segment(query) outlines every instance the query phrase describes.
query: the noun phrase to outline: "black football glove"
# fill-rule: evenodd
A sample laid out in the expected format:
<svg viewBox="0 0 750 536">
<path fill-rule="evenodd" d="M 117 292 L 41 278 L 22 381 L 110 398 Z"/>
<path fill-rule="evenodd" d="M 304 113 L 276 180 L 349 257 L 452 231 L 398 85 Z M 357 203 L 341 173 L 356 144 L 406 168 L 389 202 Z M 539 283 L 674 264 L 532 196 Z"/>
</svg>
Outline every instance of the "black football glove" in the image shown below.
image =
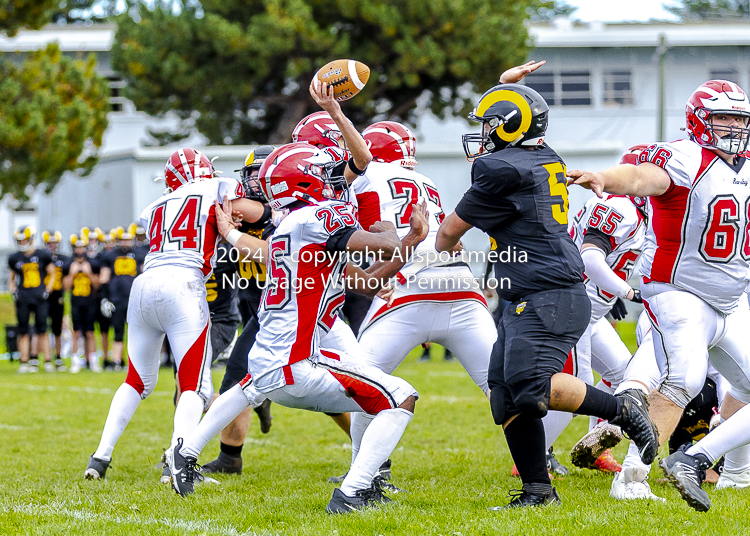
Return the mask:
<svg viewBox="0 0 750 536">
<path fill-rule="evenodd" d="M 624 319 L 627 315 L 627 309 L 624 300 L 619 297 L 614 304 L 610 312 L 611 315 L 615 320 L 620 321 Z"/>
<path fill-rule="evenodd" d="M 641 291 L 637 289 L 634 289 L 634 293 L 633 296 L 630 301 L 636 303 L 643 303 L 642 294 L 641 296 Z"/>
</svg>

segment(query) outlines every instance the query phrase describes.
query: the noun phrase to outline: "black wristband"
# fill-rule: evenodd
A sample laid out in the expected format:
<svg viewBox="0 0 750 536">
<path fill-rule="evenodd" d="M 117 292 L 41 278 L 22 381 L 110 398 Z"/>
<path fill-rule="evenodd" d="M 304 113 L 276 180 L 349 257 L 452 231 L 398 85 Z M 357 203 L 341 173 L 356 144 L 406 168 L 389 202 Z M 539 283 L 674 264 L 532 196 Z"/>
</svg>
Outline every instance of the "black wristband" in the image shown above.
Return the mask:
<svg viewBox="0 0 750 536">
<path fill-rule="evenodd" d="M 355 174 L 359 176 L 363 175 L 366 171 L 366 167 L 365 165 L 365 170 L 361 170 L 357 168 L 352 157 L 348 161 L 348 166 L 351 171 Z"/>
<path fill-rule="evenodd" d="M 272 210 L 269 205 L 264 205 L 264 211 L 262 216 L 261 217 L 257 222 L 264 223 L 268 221 L 269 221 L 272 215 Z"/>
<path fill-rule="evenodd" d="M 636 303 L 643 303 L 642 294 L 641 296 L 641 291 L 637 289 L 633 289 L 634 293 L 633 296 L 630 301 Z"/>
</svg>

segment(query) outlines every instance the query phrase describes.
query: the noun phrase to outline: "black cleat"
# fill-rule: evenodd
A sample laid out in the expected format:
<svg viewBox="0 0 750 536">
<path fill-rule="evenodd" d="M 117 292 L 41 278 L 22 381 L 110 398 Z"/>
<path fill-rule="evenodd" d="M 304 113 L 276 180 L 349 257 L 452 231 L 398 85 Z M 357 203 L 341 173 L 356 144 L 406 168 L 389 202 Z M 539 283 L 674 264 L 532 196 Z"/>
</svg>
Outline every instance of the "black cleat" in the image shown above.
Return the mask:
<svg viewBox="0 0 750 536">
<path fill-rule="evenodd" d="M 165 454 L 165 465 L 170 468 L 172 488 L 180 495 L 184 497 L 194 492 L 194 484 L 198 468 L 197 459 L 190 457 L 186 457 L 181 454 L 180 450 L 183 445 L 183 438 L 178 438 L 176 446 L 167 450 Z"/>
<path fill-rule="evenodd" d="M 370 487 L 362 490 L 356 491 L 354 497 L 350 497 L 344 494 L 340 488 L 335 489 L 331 499 L 326 508 L 326 512 L 330 514 L 348 513 L 349 512 L 368 508 L 391 502 L 391 500 L 383 494 L 381 489 L 374 483 Z"/>
<path fill-rule="evenodd" d="M 263 435 L 269 432 L 272 425 L 272 420 L 273 418 L 270 411 L 271 401 L 270 399 L 266 399 L 261 405 L 252 409 L 258 416 L 260 420 L 260 429 Z"/>
<path fill-rule="evenodd" d="M 521 507 L 538 506 L 545 506 L 550 504 L 562 502 L 554 487 L 552 487 L 549 493 L 543 495 L 530 492 L 525 489 L 519 490 L 512 490 L 509 494 L 511 501 L 508 505 L 491 507 L 487 510 L 496 511 Z"/>
<path fill-rule="evenodd" d="M 101 480 L 105 478 L 106 472 L 112 462 L 96 458 L 92 455 L 89 460 L 87 467 L 84 473 L 84 478 L 88 480 Z"/>
<path fill-rule="evenodd" d="M 558 475 L 559 476 L 566 476 L 569 474 L 569 470 L 557 460 L 553 452 L 553 448 L 550 447 L 546 456 L 547 468 L 549 473 Z"/>
<path fill-rule="evenodd" d="M 616 418 L 611 420 L 610 424 L 620 427 L 623 433 L 635 443 L 639 451 L 640 458 L 644 464 L 650 465 L 657 456 L 659 445 L 658 441 L 659 433 L 648 412 L 649 407 L 647 399 L 639 389 L 628 389 L 616 395 L 621 404 L 620 413 Z"/>
<path fill-rule="evenodd" d="M 373 484 L 383 493 L 387 492 L 392 493 L 409 493 L 406 490 L 399 488 L 393 484 L 388 482 L 383 476 L 376 475 L 373 480 Z"/>
<path fill-rule="evenodd" d="M 696 456 L 688 455 L 684 451 L 692 445 L 688 443 L 684 445 L 677 451 L 665 459 L 661 460 L 659 464 L 665 475 L 680 493 L 683 499 L 693 508 L 698 511 L 705 512 L 710 509 L 711 503 L 707 493 L 701 488 L 701 484 L 705 478 L 706 470 L 712 466 L 707 458 L 700 454 Z"/>
<path fill-rule="evenodd" d="M 201 472 L 205 474 L 221 473 L 226 474 L 241 474 L 243 466 L 242 457 L 240 456 L 236 457 L 220 452 L 217 459 L 202 466 Z"/>
</svg>

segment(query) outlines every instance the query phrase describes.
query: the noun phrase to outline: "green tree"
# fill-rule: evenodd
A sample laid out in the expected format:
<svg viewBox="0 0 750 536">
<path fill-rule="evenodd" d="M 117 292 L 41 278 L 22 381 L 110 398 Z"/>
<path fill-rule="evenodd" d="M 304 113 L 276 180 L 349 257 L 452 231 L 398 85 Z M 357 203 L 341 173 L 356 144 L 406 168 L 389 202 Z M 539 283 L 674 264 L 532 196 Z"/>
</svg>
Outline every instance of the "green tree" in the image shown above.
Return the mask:
<svg viewBox="0 0 750 536">
<path fill-rule="evenodd" d="M 20 201 L 26 200 L 34 187 L 42 185 L 49 194 L 66 171 L 74 171 L 84 175 L 90 172 L 97 160 L 97 148 L 101 145 L 102 137 L 107 125 L 108 99 L 109 92 L 106 80 L 95 73 L 95 59 L 92 54 L 85 62 L 71 60 L 64 56 L 56 44 L 50 44 L 46 49 L 29 53 L 21 67 L 9 61 L 0 61 L 0 194 L 11 194 Z"/>
<path fill-rule="evenodd" d="M 51 14 L 60 2 L 57 0 L 0 0 L 0 31 L 11 37 L 15 35 L 21 28 L 38 29 L 50 21 Z"/>
<path fill-rule="evenodd" d="M 528 10 L 552 3 L 535 0 L 257 0 L 204 0 L 199 4 L 185 3 L 180 12 L 160 7 L 150 10 L 141 6 L 137 15 L 119 15 L 112 64 L 129 82 L 125 94 L 140 110 L 158 116 L 172 111 L 188 125 L 194 125 L 213 145 L 288 141 L 294 126 L 305 115 L 317 109 L 307 90 L 316 70 L 335 58 L 354 58 L 371 67 L 370 81 L 360 95 L 345 103 L 347 115 L 360 127 L 375 117 L 414 122 L 418 103 L 440 117 L 466 114 L 473 105 L 473 95 L 491 87 L 506 68 L 524 61 L 530 48 L 524 22 Z"/>
<path fill-rule="evenodd" d="M 708 20 L 745 20 L 750 19 L 750 0 L 680 0 L 680 5 L 674 6 L 664 6 L 668 11 L 678 16 L 684 21 L 695 20 L 693 21 Z"/>
</svg>

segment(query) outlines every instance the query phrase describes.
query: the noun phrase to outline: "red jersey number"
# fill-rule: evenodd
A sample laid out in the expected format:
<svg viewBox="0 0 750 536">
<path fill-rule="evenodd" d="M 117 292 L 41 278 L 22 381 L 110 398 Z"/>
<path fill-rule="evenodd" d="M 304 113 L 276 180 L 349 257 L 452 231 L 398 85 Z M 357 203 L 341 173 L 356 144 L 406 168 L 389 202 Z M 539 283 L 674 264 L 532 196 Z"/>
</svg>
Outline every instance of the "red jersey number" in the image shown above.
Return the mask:
<svg viewBox="0 0 750 536">
<path fill-rule="evenodd" d="M 287 234 L 273 238 L 269 246 L 268 272 L 272 280 L 268 283 L 264 297 L 265 308 L 268 310 L 279 310 L 286 306 L 289 302 L 291 298 L 290 283 L 291 285 L 291 273 L 289 268 L 284 262 L 283 257 L 290 255 L 290 238 Z"/>
<path fill-rule="evenodd" d="M 700 251 L 703 258 L 708 262 L 727 263 L 734 257 L 738 240 L 740 213 L 739 201 L 732 195 L 719 195 L 712 200 L 708 207 L 708 220 L 702 236 Z M 745 242 L 742 248 L 743 257 L 747 256 L 748 248 L 747 238 L 748 234 L 747 224 L 744 233 Z"/>
<path fill-rule="evenodd" d="M 439 212 L 435 214 L 438 224 L 441 224 L 445 217 L 444 211 L 443 211 L 438 191 L 434 188 L 427 184 L 423 183 L 423 186 L 426 192 L 428 200 L 429 200 L 440 208 Z"/>
<path fill-rule="evenodd" d="M 411 179 L 399 178 L 391 178 L 388 182 L 393 199 L 405 199 L 401 208 L 396 216 L 396 226 L 399 228 L 409 227 L 409 222 L 413 209 L 413 205 L 417 203 L 420 193 L 419 187 L 417 183 Z"/>
</svg>

